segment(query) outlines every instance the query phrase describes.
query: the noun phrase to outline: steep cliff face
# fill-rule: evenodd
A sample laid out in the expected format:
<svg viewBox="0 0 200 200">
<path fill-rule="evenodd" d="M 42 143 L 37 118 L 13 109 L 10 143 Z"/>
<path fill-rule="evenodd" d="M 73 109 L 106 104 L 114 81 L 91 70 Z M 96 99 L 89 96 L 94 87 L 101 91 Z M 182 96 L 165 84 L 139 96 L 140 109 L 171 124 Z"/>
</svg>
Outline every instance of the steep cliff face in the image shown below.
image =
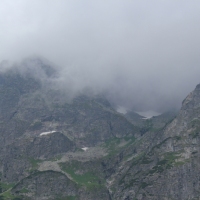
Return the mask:
<svg viewBox="0 0 200 200">
<path fill-rule="evenodd" d="M 145 200 L 149 199 L 156 200 L 164 199 L 168 200 L 175 199 L 185 200 L 199 199 L 200 191 L 200 84 L 183 102 L 182 107 L 176 118 L 171 121 L 174 114 L 165 114 L 145 121 L 133 113 L 125 116 L 116 112 L 105 98 L 98 96 L 79 95 L 72 99 L 68 98 L 66 94 L 52 86 L 57 77 L 56 71 L 44 63 L 37 61 L 37 67 L 36 74 L 32 75 L 33 69 L 28 66 L 26 70 L 12 69 L 0 74 L 0 178 L 0 199 L 42 199 L 70 199 L 91 200 L 95 199 L 116 200 Z M 37 76 L 42 73 L 42 78 Z"/>
<path fill-rule="evenodd" d="M 121 170 L 112 175 L 113 182 L 113 186 L 119 188 L 119 190 L 113 194 L 114 199 L 181 199 L 179 200 L 188 199 L 199 199 L 200 185 L 200 175 L 199 171 L 200 165 L 200 147 L 199 130 L 200 124 L 200 85 L 198 85 L 194 91 L 187 96 L 177 117 L 168 125 L 163 130 L 148 136 L 149 132 L 142 138 L 141 143 L 133 146 L 136 150 L 136 153 L 133 153 L 131 158 L 131 148 L 125 153 L 130 156 L 130 159 L 121 163 L 120 165 Z M 145 145 L 149 140 L 149 144 L 145 147 Z"/>
</svg>

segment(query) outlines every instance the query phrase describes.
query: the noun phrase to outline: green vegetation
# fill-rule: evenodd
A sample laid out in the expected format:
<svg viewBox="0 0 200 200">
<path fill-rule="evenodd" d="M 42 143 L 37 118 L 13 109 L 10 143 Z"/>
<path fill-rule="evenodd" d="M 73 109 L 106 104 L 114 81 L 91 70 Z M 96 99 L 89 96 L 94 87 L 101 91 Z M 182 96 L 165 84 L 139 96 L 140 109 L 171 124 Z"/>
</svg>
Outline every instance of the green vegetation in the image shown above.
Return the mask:
<svg viewBox="0 0 200 200">
<path fill-rule="evenodd" d="M 175 167 L 175 164 L 179 165 L 182 163 L 180 162 L 176 162 L 177 159 L 180 158 L 180 152 L 168 152 L 164 154 L 164 158 L 161 160 L 157 162 L 157 163 L 152 169 L 148 171 L 148 174 L 160 173 L 164 171 L 165 169 L 169 169 L 173 167 L 174 165 Z"/>
<path fill-rule="evenodd" d="M 0 193 L 4 192 L 5 191 L 6 191 L 14 186 L 14 184 L 11 184 L 0 182 Z"/>
<path fill-rule="evenodd" d="M 129 182 L 125 184 L 124 190 L 125 189 L 132 187 L 134 184 L 138 184 L 139 183 L 139 179 L 138 178 L 134 178 L 134 179 L 129 180 Z M 121 179 L 120 183 L 121 185 L 123 181 Z"/>
<path fill-rule="evenodd" d="M 11 194 L 11 189 L 16 185 L 13 183 L 10 184 L 6 183 L 0 182 L 0 194 L 1 192 L 0 196 L 0 200 L 23 200 L 19 197 L 17 197 Z"/>
<path fill-rule="evenodd" d="M 131 169 L 132 169 L 132 167 L 138 164 L 143 157 L 144 155 L 144 153 L 142 153 L 133 158 L 132 164 L 131 165 L 129 169 Z M 129 183 L 127 183 L 125 184 L 125 188 L 131 187 L 132 186 L 140 180 L 137 178 L 132 178 L 134 179 L 130 179 Z M 126 176 L 129 176 L 129 170 L 128 170 L 126 174 L 124 174 L 124 175 L 119 182 L 120 184 L 120 185 L 126 182 L 124 181 Z M 138 171 L 135 175 L 140 173 L 142 171 Z"/>
<path fill-rule="evenodd" d="M 118 146 L 120 142 L 120 138 L 113 138 L 108 140 L 104 143 L 106 144 L 101 145 L 104 147 L 109 149 L 113 149 L 117 144 Z"/>
<path fill-rule="evenodd" d="M 77 184 L 81 186 L 85 186 L 88 188 L 100 187 L 104 187 L 104 185 L 105 181 L 98 176 L 96 172 L 89 169 L 87 171 L 83 170 L 85 171 L 81 170 L 83 169 L 79 162 L 75 161 L 71 163 L 59 163 L 60 166 L 62 170 L 66 172 L 66 173 L 70 175 L 70 176 Z"/>
<path fill-rule="evenodd" d="M 19 199 L 19 198 L 15 196 L 11 194 L 11 191 L 9 190 L 5 192 L 0 195 L 0 200 L 17 200 L 17 198 Z"/>
<path fill-rule="evenodd" d="M 60 155 L 53 157 L 47 160 L 50 161 L 56 161 L 61 160 L 62 156 L 63 155 Z M 38 162 L 43 162 L 41 160 Z"/>
<path fill-rule="evenodd" d="M 102 146 L 102 147 L 106 148 L 108 153 L 108 157 L 109 157 L 113 155 L 114 155 L 120 151 L 121 149 L 126 147 L 134 142 L 135 142 L 135 137 L 133 136 L 125 136 L 127 137 L 119 138 L 113 138 L 109 140 L 106 141 Z"/>
<path fill-rule="evenodd" d="M 38 164 L 43 161 L 39 160 L 37 160 L 33 158 L 28 158 L 29 162 L 31 163 L 32 167 L 30 171 L 30 172 L 34 171 L 38 168 Z"/>
<path fill-rule="evenodd" d="M 30 191 L 26 188 L 24 188 L 20 190 L 19 193 L 28 193 Z"/>
<path fill-rule="evenodd" d="M 140 188 L 144 189 L 146 187 L 149 185 L 151 185 L 145 182 L 143 182 L 140 184 Z"/>
<path fill-rule="evenodd" d="M 144 152 L 141 153 L 137 155 L 137 156 L 133 158 L 133 161 L 131 165 L 131 168 L 139 163 L 142 159 L 144 155 Z"/>
<path fill-rule="evenodd" d="M 195 119 L 192 120 L 189 124 L 189 126 L 192 128 L 196 128 L 194 127 L 200 126 L 200 120 L 195 118 Z"/>
<path fill-rule="evenodd" d="M 161 173 L 165 170 L 172 168 L 174 166 L 179 166 L 188 161 L 184 160 L 186 161 L 177 161 L 181 156 L 180 157 L 180 152 L 168 152 L 163 155 L 163 159 L 162 159 L 159 161 L 157 163 L 153 168 L 147 171 L 143 171 L 139 170 L 136 174 L 133 175 L 134 178 L 125 183 L 124 178 L 128 176 L 129 176 L 128 171 L 120 181 L 120 184 L 124 183 L 125 185 L 124 189 L 132 187 L 134 185 L 138 185 L 139 183 L 139 188 L 142 189 L 143 189 L 152 184 L 152 183 L 145 182 L 141 182 L 140 178 L 139 180 L 140 175 L 142 176 L 146 174 L 146 176 L 150 175 L 150 176 L 154 174 L 155 173 Z M 143 152 L 142 154 L 141 154 L 134 158 L 132 164 L 130 168 L 131 168 L 135 165 L 138 165 L 138 163 L 143 164 L 148 164 L 153 162 L 146 154 L 145 156 Z"/>
</svg>

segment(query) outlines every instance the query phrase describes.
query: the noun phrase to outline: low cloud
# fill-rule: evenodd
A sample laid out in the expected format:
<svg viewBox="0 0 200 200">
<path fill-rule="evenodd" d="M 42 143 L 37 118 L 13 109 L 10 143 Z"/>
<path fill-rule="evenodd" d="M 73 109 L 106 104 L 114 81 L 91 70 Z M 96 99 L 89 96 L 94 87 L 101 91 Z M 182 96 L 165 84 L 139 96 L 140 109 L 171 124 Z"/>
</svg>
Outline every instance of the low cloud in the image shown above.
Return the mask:
<svg viewBox="0 0 200 200">
<path fill-rule="evenodd" d="M 84 1 L 72 0 L 67 1 L 63 0 L 58 1 L 50 0 L 37 0 L 33 1 L 21 0 L 18 1 L 10 0 L 0 2 L 0 61 L 7 60 L 10 62 L 17 62 L 31 56 L 41 56 L 50 61 L 53 66 L 59 71 L 61 84 L 62 88 L 69 88 L 75 93 L 89 88 L 95 93 L 104 93 L 114 104 L 128 108 L 126 109 L 145 110 L 155 110 L 161 112 L 168 109 L 179 108 L 183 99 L 200 81 L 199 77 L 200 71 L 200 28 L 199 24 L 200 18 L 199 10 L 200 2 L 196 0 L 192 1 L 181 0 L 173 1 L 172 0 L 152 1 L 120 1 L 116 0 L 100 1 L 101 0 L 94 1 L 88 0 Z"/>
</svg>

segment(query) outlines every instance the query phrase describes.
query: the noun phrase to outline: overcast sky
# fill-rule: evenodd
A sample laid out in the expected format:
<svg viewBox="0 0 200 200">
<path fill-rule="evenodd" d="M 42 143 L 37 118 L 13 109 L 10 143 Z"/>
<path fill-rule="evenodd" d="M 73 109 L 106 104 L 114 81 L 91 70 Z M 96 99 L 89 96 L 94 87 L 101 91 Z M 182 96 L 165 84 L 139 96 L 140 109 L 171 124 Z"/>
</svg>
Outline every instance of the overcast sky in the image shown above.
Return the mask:
<svg viewBox="0 0 200 200">
<path fill-rule="evenodd" d="M 71 82 L 70 86 L 73 86 L 74 90 L 80 90 L 86 87 L 91 87 L 97 92 L 106 91 L 109 97 L 121 106 L 138 110 L 155 110 L 159 111 L 180 106 L 182 101 L 185 97 L 200 81 L 200 0 L 194 0 L 107 0 L 0 0 L 0 62 L 4 60 L 17 61 L 30 56 L 41 56 L 53 63 L 62 71 L 63 78 Z"/>
</svg>

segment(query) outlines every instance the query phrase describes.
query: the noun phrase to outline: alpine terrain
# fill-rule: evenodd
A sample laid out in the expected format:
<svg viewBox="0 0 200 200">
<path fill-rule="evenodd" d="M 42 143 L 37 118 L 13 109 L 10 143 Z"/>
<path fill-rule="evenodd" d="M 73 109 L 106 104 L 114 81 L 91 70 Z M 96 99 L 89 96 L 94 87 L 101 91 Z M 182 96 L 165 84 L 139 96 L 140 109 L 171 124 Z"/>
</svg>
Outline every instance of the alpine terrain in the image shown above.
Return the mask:
<svg viewBox="0 0 200 200">
<path fill-rule="evenodd" d="M 200 85 L 196 86 L 195 90 L 189 94 L 183 102 L 181 110 L 177 113 L 173 112 L 168 112 L 158 116 L 146 119 L 132 111 L 125 114 L 118 113 L 103 95 L 92 95 L 86 92 L 73 95 L 62 87 L 59 88 L 59 73 L 53 68 L 40 60 L 36 59 L 0 72 L 0 199 L 25 200 L 123 200 L 200 200 Z"/>
</svg>

